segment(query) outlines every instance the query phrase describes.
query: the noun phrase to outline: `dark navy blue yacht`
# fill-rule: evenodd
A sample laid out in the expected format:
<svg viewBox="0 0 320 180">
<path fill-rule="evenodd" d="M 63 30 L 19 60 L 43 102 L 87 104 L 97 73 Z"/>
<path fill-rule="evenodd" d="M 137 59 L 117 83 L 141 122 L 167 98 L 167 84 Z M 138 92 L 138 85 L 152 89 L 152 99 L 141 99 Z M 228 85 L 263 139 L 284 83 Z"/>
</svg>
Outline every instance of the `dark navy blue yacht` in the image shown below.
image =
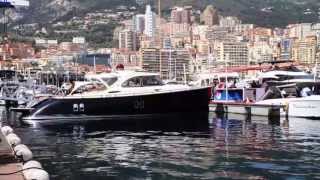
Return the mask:
<svg viewBox="0 0 320 180">
<path fill-rule="evenodd" d="M 208 94 L 208 88 L 197 88 L 186 85 L 172 84 L 164 84 L 161 80 L 159 75 L 154 73 L 131 71 L 121 71 L 111 73 L 87 75 L 85 79 L 89 80 L 85 82 L 75 82 L 71 91 L 65 96 L 50 97 L 37 103 L 30 107 L 30 114 L 22 119 L 29 124 L 39 123 L 42 124 L 48 124 L 63 123 L 83 121 L 102 120 L 128 119 L 146 117 L 151 117 L 155 115 L 162 115 L 174 113 L 207 112 L 209 99 Z"/>
</svg>

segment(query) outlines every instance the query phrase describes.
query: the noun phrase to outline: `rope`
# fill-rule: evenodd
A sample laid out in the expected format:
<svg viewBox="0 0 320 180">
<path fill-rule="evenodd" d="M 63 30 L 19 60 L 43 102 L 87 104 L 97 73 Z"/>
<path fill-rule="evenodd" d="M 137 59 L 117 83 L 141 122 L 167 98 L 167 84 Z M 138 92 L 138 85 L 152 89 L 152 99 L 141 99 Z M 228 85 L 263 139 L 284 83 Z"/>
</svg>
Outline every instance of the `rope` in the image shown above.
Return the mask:
<svg viewBox="0 0 320 180">
<path fill-rule="evenodd" d="M 33 167 L 29 167 L 31 168 L 22 169 L 17 171 L 5 173 L 0 173 L 0 176 L 4 176 L 16 174 L 20 172 L 21 172 L 32 169 L 45 170 L 43 168 Z"/>
</svg>

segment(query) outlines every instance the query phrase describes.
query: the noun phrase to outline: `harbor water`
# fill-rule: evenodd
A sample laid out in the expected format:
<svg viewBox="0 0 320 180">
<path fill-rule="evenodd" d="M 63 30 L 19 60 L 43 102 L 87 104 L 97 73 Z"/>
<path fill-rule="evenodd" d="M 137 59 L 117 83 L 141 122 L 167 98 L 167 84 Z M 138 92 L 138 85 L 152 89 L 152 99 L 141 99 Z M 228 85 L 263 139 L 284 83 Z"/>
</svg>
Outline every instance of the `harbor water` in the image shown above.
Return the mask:
<svg viewBox="0 0 320 180">
<path fill-rule="evenodd" d="M 165 118 L 165 124 L 157 127 L 145 126 L 142 122 L 130 127 L 105 123 L 99 125 L 87 124 L 74 124 L 51 127 L 32 127 L 21 125 L 18 119 L 3 108 L 2 113 L 2 123 L 12 125 L 16 132 L 31 149 L 36 159 L 41 162 L 53 180 L 90 180 L 119 179 L 210 179 L 218 178 L 227 179 L 315 179 L 320 178 L 320 120 L 295 119 L 283 120 L 279 122 L 274 122 L 261 118 L 248 118 L 238 115 L 218 116 L 214 114 L 190 117 L 196 124 L 187 124 L 185 119 L 178 119 L 182 117 Z"/>
</svg>

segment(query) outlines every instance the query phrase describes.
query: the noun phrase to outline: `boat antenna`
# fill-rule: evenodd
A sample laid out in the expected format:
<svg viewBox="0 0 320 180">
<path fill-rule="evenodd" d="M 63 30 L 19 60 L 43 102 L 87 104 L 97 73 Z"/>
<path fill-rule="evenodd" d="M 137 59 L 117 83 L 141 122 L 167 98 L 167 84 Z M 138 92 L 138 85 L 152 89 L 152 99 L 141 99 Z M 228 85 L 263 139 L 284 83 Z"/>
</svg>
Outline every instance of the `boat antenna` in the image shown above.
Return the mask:
<svg viewBox="0 0 320 180">
<path fill-rule="evenodd" d="M 228 73 L 227 75 L 228 71 L 228 68 L 229 54 L 226 54 L 225 65 L 225 79 L 226 77 L 225 81 L 226 93 L 226 100 L 227 102 L 229 98 L 228 97 Z"/>
<path fill-rule="evenodd" d="M 314 74 L 314 82 L 312 91 L 314 92 L 315 90 L 316 79 L 317 75 L 317 71 L 318 67 L 317 68 L 318 64 L 318 57 L 316 57 L 315 60 L 316 60 L 313 74 Z"/>
<path fill-rule="evenodd" d="M 93 59 L 94 63 L 93 61 L 94 64 L 94 74 L 96 74 L 96 56 L 94 54 Z"/>
</svg>

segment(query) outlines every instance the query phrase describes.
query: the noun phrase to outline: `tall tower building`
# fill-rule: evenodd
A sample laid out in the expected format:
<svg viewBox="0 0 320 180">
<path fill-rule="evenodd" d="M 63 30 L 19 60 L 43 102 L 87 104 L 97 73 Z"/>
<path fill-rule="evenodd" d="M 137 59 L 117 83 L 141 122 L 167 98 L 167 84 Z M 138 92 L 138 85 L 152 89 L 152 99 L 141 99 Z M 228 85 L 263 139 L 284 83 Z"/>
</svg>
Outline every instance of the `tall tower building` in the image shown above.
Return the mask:
<svg viewBox="0 0 320 180">
<path fill-rule="evenodd" d="M 154 37 L 156 28 L 156 19 L 155 19 L 156 17 L 154 12 L 152 12 L 151 7 L 152 6 L 148 5 L 146 6 L 145 19 L 145 25 L 144 34 L 149 37 Z"/>
<path fill-rule="evenodd" d="M 191 22 L 191 13 L 192 7 L 190 6 L 184 7 L 184 10 L 182 11 L 181 18 L 182 23 L 185 23 L 190 24 Z"/>
<path fill-rule="evenodd" d="M 211 26 L 220 24 L 219 23 L 219 15 L 217 10 L 214 6 L 210 5 L 208 5 L 201 15 L 201 22 L 202 22 L 206 25 Z"/>
<path fill-rule="evenodd" d="M 134 16 L 133 17 L 133 28 L 132 30 L 137 33 L 143 33 L 145 29 L 145 15 L 143 14 L 138 14 Z"/>
</svg>

